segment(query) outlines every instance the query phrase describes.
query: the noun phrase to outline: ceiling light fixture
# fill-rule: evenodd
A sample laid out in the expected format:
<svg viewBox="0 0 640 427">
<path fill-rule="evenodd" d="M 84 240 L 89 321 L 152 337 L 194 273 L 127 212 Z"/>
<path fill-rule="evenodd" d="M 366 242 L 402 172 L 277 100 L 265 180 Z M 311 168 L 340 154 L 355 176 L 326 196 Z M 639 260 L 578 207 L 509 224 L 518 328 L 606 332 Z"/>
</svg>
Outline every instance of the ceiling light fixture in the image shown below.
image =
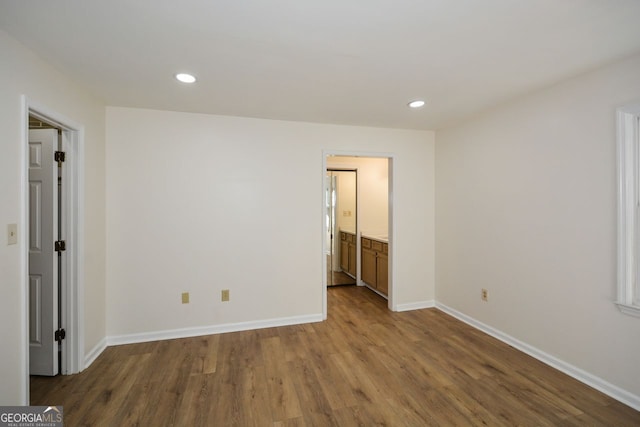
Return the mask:
<svg viewBox="0 0 640 427">
<path fill-rule="evenodd" d="M 196 79 L 193 75 L 185 73 L 179 73 L 175 75 L 175 78 L 179 81 L 185 83 L 193 83 L 197 80 Z"/>
<path fill-rule="evenodd" d="M 425 101 L 421 100 L 416 100 L 409 102 L 407 105 L 411 108 L 419 108 L 425 105 Z"/>
</svg>

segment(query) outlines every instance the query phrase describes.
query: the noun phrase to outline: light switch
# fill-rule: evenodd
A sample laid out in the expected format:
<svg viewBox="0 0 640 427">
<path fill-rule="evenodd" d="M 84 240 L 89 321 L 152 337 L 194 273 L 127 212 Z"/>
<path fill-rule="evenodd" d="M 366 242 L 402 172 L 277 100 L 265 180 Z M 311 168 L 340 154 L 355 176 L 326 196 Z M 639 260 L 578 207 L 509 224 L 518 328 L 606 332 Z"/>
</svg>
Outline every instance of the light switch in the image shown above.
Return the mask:
<svg viewBox="0 0 640 427">
<path fill-rule="evenodd" d="M 17 224 L 9 224 L 7 228 L 7 239 L 8 245 L 12 245 L 17 244 Z"/>
<path fill-rule="evenodd" d="M 182 300 L 182 304 L 188 304 L 189 302 L 189 292 L 185 292 L 181 294 Z"/>
</svg>

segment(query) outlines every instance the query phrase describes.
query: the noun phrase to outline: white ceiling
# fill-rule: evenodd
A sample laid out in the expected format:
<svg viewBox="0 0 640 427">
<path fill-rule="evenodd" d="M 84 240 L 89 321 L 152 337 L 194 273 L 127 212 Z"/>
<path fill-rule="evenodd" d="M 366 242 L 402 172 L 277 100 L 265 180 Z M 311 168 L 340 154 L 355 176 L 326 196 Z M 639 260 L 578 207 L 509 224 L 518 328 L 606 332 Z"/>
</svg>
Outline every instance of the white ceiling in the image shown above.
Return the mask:
<svg viewBox="0 0 640 427">
<path fill-rule="evenodd" d="M 640 51 L 640 0 L 102 0 L 0 0 L 0 27 L 104 100 L 108 105 L 316 122 L 417 129 L 436 129 L 468 117 L 504 101 Z M 200 80 L 190 87 L 176 82 L 172 77 L 178 71 L 192 72 Z M 425 98 L 428 105 L 415 111 L 406 107 L 408 100 Z"/>
</svg>

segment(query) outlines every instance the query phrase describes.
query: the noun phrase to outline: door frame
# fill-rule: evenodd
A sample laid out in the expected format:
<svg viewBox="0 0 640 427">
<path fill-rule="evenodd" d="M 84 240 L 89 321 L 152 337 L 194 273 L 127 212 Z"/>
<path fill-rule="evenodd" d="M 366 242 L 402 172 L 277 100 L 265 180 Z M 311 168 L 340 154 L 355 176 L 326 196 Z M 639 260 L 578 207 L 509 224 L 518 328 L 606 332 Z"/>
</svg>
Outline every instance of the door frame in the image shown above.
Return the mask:
<svg viewBox="0 0 640 427">
<path fill-rule="evenodd" d="M 29 115 L 62 129 L 62 148 L 66 153 L 65 164 L 66 172 L 63 176 L 62 186 L 65 190 L 61 197 L 63 217 L 61 223 L 61 228 L 67 242 L 67 249 L 62 265 L 62 279 L 60 300 L 62 319 L 66 332 L 66 338 L 62 342 L 62 374 L 67 375 L 80 372 L 84 367 L 84 235 L 84 126 L 33 100 L 23 94 L 22 99 L 22 148 L 21 193 L 22 218 L 21 251 L 22 290 L 21 307 L 22 311 L 21 330 L 24 341 L 24 361 L 26 402 L 30 402 L 29 379 L 28 305 L 29 263 L 29 207 L 28 182 Z"/>
<path fill-rule="evenodd" d="M 395 270 L 393 267 L 394 263 L 395 245 L 392 244 L 395 233 L 395 223 L 393 213 L 393 199 L 394 193 L 393 188 L 393 184 L 395 180 L 395 174 L 393 166 L 395 157 L 393 153 L 354 151 L 330 150 L 322 150 L 321 188 L 321 217 L 321 235 L 322 239 L 321 256 L 322 275 L 321 286 L 323 320 L 327 320 L 327 271 L 326 242 L 327 228 L 325 218 L 326 211 L 325 200 L 325 180 L 327 169 L 327 156 L 382 158 L 388 159 L 388 229 L 389 251 L 388 255 L 389 275 L 388 308 L 393 311 L 397 311 L 394 296 L 394 284 Z M 361 266 L 360 253 L 360 243 L 359 235 L 356 233 L 357 265 Z M 357 180 L 356 205 L 360 207 L 360 180 Z M 357 233 L 358 233 L 360 224 L 360 208 L 358 208 L 356 214 Z M 360 271 L 356 273 L 358 286 L 360 284 Z"/>
</svg>

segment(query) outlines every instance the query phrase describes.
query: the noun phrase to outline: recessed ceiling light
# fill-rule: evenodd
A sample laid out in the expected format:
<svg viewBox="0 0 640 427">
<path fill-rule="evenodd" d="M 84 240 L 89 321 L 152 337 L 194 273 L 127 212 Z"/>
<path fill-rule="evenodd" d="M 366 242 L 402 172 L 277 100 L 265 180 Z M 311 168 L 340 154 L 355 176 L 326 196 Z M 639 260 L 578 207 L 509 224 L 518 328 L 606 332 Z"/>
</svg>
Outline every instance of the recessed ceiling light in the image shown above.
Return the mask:
<svg viewBox="0 0 640 427">
<path fill-rule="evenodd" d="M 185 83 L 193 83 L 197 80 L 196 79 L 193 75 L 185 73 L 179 73 L 175 75 L 175 78 L 179 81 Z"/>
<path fill-rule="evenodd" d="M 425 101 L 421 100 L 416 100 L 409 102 L 408 105 L 411 108 L 419 108 L 425 105 Z"/>
</svg>

